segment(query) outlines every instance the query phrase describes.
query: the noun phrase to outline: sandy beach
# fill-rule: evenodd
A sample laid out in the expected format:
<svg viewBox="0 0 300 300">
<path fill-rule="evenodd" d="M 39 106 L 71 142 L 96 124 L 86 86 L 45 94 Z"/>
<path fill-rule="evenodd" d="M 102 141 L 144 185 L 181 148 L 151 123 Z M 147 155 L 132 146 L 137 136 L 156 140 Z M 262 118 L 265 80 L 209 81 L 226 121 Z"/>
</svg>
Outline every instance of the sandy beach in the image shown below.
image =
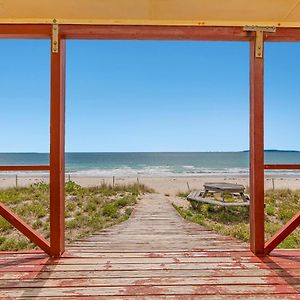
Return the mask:
<svg viewBox="0 0 300 300">
<path fill-rule="evenodd" d="M 122 185 L 132 183 L 139 182 L 153 188 L 156 192 L 173 196 L 180 192 L 196 189 L 201 189 L 201 188 L 205 182 L 225 182 L 242 184 L 247 187 L 249 186 L 249 178 L 246 176 L 241 177 L 235 176 L 227 176 L 217 177 L 213 176 L 185 177 L 128 177 L 124 176 L 120 177 L 84 177 L 76 175 L 66 175 L 66 180 L 71 180 L 83 186 L 95 186 L 103 184 L 101 183 L 113 184 L 113 180 L 115 185 Z M 17 180 L 15 175 L 0 175 L 0 188 L 16 187 L 16 183 L 19 187 L 26 186 L 38 182 L 49 182 L 49 177 L 42 175 L 34 175 L 30 176 L 26 175 L 18 175 Z M 265 177 L 265 189 L 272 189 L 289 188 L 293 190 L 300 189 L 300 179 L 295 177 Z"/>
</svg>

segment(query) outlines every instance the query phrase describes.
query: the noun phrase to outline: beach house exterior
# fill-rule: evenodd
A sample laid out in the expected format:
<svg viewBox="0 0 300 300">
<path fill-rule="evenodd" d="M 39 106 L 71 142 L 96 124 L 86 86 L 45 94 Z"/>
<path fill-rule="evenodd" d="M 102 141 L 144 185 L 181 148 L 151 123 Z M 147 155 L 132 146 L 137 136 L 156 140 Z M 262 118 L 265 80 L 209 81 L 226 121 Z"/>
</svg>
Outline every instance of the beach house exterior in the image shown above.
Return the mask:
<svg viewBox="0 0 300 300">
<path fill-rule="evenodd" d="M 34 0 L 5 0 L 0 2 L 0 39 L 51 39 L 51 71 L 50 164 L 30 166 L 0 166 L 0 171 L 32 171 L 41 170 L 50 172 L 50 242 L 45 239 L 2 204 L 0 204 L 0 214 L 50 256 L 59 257 L 65 252 L 64 223 L 64 188 L 65 172 L 64 168 L 65 130 L 65 71 L 66 41 L 71 39 L 92 40 L 180 40 L 203 41 L 241 41 L 249 44 L 250 52 L 250 183 L 251 202 L 250 207 L 250 224 L 251 234 L 250 249 L 256 256 L 266 256 L 300 224 L 300 212 L 269 241 L 265 241 L 264 230 L 264 169 L 300 169 L 300 165 L 266 165 L 264 161 L 264 44 L 271 42 L 300 42 L 300 2 L 293 0 L 255 0 L 251 1 L 239 0 L 229 1 L 207 0 L 124 0 L 120 1 L 104 0 L 87 0 L 83 1 L 67 0 L 38 1 Z"/>
</svg>

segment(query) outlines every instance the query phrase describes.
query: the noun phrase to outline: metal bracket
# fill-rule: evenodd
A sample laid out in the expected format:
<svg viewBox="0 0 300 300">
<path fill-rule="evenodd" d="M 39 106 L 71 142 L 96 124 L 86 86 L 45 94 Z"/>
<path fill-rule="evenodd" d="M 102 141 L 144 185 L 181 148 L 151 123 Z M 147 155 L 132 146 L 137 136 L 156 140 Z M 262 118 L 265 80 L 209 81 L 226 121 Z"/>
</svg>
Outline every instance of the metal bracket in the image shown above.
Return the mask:
<svg viewBox="0 0 300 300">
<path fill-rule="evenodd" d="M 52 31 L 52 53 L 58 53 L 59 51 L 59 40 L 58 36 L 59 30 L 58 23 L 57 25 L 56 20 L 53 20 Z"/>
<path fill-rule="evenodd" d="M 261 58 L 263 57 L 264 47 L 264 32 L 276 32 L 276 27 L 274 26 L 261 26 L 251 25 L 247 25 L 243 27 L 244 31 L 249 31 L 256 32 L 255 54 L 257 58 Z"/>
</svg>

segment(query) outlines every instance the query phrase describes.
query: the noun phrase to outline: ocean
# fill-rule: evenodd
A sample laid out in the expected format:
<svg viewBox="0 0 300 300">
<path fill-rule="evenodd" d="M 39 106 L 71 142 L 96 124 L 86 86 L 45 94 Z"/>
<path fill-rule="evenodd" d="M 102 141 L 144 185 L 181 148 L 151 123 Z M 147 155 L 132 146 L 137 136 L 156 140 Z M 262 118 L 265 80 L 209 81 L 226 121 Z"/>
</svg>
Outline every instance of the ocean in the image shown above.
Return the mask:
<svg viewBox="0 0 300 300">
<path fill-rule="evenodd" d="M 249 172 L 249 152 L 246 151 L 242 152 L 164 152 L 108 153 L 66 153 L 66 172 L 71 174 L 83 176 L 166 176 L 224 176 L 228 175 L 241 176 L 247 176 Z M 45 153 L 0 153 L 0 165 L 24 165 L 45 164 L 49 164 L 49 154 Z M 268 163 L 300 164 L 300 152 L 286 151 L 265 151 L 265 162 Z M 300 172 L 295 170 L 290 170 L 286 171 L 282 170 L 278 171 L 265 171 L 275 176 L 299 176 Z"/>
</svg>

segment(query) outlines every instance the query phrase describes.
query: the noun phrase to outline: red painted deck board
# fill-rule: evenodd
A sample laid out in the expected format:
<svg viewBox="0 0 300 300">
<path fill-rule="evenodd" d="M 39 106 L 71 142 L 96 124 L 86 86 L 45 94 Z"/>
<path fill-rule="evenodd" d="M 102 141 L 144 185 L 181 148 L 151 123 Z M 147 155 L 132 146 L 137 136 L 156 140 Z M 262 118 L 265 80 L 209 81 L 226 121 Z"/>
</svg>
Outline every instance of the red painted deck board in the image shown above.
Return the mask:
<svg viewBox="0 0 300 300">
<path fill-rule="evenodd" d="M 0 298 L 19 299 L 143 299 L 300 299 L 300 250 L 276 250 L 270 257 L 258 258 L 248 250 L 248 245 L 229 237 L 225 237 L 194 224 L 185 221 L 178 215 L 166 198 L 158 195 L 146 195 L 139 203 L 131 218 L 126 222 L 104 230 L 82 241 L 78 241 L 67 247 L 67 251 L 61 259 L 53 259 L 39 251 L 25 252 L 6 252 L 0 254 Z"/>
</svg>

